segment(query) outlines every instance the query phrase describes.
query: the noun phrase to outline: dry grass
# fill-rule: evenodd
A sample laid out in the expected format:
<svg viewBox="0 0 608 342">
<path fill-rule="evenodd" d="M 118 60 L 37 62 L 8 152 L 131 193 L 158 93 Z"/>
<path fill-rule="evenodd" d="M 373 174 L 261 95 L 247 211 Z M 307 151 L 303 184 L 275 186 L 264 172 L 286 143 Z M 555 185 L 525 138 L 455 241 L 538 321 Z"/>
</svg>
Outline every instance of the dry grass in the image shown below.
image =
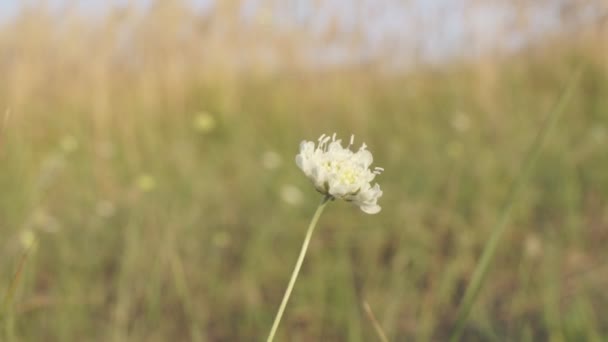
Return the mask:
<svg viewBox="0 0 608 342">
<path fill-rule="evenodd" d="M 601 20 L 546 36 L 542 43 L 509 55 L 496 50 L 471 59 L 459 58 L 440 66 L 416 63 L 416 70 L 386 70 L 396 57 L 388 49 L 369 62 L 315 69 L 309 55 L 335 41 L 360 52 L 360 37 L 331 29 L 316 35 L 301 27 L 279 30 L 267 23 L 272 11 L 262 5 L 257 18 L 248 24 L 238 19 L 239 1 L 222 1 L 217 10 L 200 16 L 176 2 L 160 2 L 146 13 L 127 7 L 93 20 L 68 9 L 60 19 L 38 8 L 23 13 L 0 29 L 0 112 L 11 111 L 0 133 L 0 289 L 7 289 L 21 254 L 20 235 L 28 228 L 36 232 L 40 243 L 27 262 L 10 311 L 2 317 L 1 340 L 216 341 L 249 340 L 266 336 L 318 196 L 292 163 L 299 141 L 334 131 L 345 137 L 352 132 L 373 149 L 377 164 L 387 169 L 379 180 L 385 192 L 380 216 L 366 216 L 344 203 L 332 203 L 318 228 L 279 333 L 284 340 L 369 341 L 377 336 L 360 303 L 367 300 L 389 340 L 443 340 L 453 325 L 457 306 L 506 195 L 510 181 L 518 174 L 525 151 L 576 65 L 585 67 L 581 85 L 541 154 L 530 181 L 512 212 L 512 221 L 464 334 L 468 340 L 601 340 L 608 337 L 608 322 L 601 312 L 606 305 L 605 245 L 608 240 L 608 101 L 606 28 Z M 286 186 L 296 186 L 303 194 L 304 202 L 285 201 Z M 262 161 L 269 150 L 280 157 L 279 164 Z"/>
</svg>

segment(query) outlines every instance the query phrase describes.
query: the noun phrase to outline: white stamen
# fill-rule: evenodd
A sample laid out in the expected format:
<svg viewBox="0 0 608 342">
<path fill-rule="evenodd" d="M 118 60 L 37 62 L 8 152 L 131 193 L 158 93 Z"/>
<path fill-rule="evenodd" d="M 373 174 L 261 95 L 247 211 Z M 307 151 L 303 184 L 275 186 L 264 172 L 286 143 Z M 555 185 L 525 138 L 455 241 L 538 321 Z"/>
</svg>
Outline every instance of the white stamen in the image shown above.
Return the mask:
<svg viewBox="0 0 608 342">
<path fill-rule="evenodd" d="M 367 146 L 364 142 L 357 153 L 349 148 L 354 144 L 354 135 L 351 135 L 348 147 L 344 148 L 342 144 L 342 140 L 337 138 L 336 132 L 332 136 L 323 135 L 319 138 L 317 146 L 313 150 L 305 148 L 311 144 L 303 144 L 296 159 L 299 167 L 311 180 L 318 191 L 334 198 L 343 199 L 353 203 L 358 206 L 366 213 L 373 214 L 380 211 L 380 206 L 376 203 L 382 195 L 379 186 L 370 184 L 374 177 L 384 171 L 382 167 L 369 168 L 369 154 L 366 150 Z"/>
</svg>

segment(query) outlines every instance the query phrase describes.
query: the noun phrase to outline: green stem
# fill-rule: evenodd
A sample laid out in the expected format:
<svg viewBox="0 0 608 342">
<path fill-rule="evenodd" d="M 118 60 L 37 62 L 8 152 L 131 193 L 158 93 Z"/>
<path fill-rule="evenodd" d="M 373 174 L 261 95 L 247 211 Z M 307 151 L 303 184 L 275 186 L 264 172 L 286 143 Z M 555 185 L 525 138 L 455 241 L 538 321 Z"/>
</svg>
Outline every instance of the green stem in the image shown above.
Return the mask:
<svg viewBox="0 0 608 342">
<path fill-rule="evenodd" d="M 0 311 L 0 319 L 3 318 L 3 312 L 6 316 L 10 311 L 10 307 L 11 301 L 14 296 L 17 286 L 22 274 L 26 262 L 29 254 L 32 247 L 30 245 L 23 253 L 19 262 L 17 269 L 5 294 L 2 304 L 2 311 Z"/>
<path fill-rule="evenodd" d="M 308 228 L 300 253 L 287 288 L 285 292 L 279 309 L 268 337 L 267 342 L 273 341 L 275 335 L 286 306 L 303 262 L 309 244 L 314 230 L 320 216 L 328 202 L 333 197 L 326 195 L 322 200 L 316 210 Z"/>
<path fill-rule="evenodd" d="M 517 198 L 526 183 L 529 174 L 540 152 L 542 145 L 548 134 L 551 128 L 555 123 L 567 104 L 580 77 L 581 72 L 579 69 L 574 75 L 561 95 L 558 101 L 549 114 L 545 122 L 544 126 L 540 129 L 525 158 L 521 172 L 514 181 L 511 187 L 498 221 L 491 234 L 490 238 L 485 246 L 480 259 L 475 269 L 470 283 L 466 290 L 460 307 L 457 316 L 456 328 L 452 333 L 450 340 L 452 342 L 458 341 L 463 332 L 465 323 L 485 279 L 490 265 L 498 246 L 498 242 L 505 233 L 512 209 Z"/>
</svg>

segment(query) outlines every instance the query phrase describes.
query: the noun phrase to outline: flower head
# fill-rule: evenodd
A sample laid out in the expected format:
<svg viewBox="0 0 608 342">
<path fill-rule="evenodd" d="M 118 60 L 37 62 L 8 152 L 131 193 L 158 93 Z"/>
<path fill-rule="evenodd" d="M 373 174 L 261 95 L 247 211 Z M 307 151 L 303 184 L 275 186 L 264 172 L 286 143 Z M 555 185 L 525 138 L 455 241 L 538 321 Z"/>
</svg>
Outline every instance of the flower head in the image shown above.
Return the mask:
<svg viewBox="0 0 608 342">
<path fill-rule="evenodd" d="M 37 245 L 37 239 L 36 235 L 34 231 L 30 229 L 25 229 L 27 230 L 22 231 L 19 237 L 20 241 L 21 244 L 24 250 L 36 249 Z"/>
<path fill-rule="evenodd" d="M 149 192 L 153 190 L 156 186 L 156 182 L 155 178 L 148 174 L 142 174 L 137 178 L 136 183 L 136 184 L 139 189 L 140 190 L 144 192 Z"/>
<path fill-rule="evenodd" d="M 216 121 L 214 117 L 209 113 L 205 111 L 198 113 L 194 120 L 194 128 L 199 132 L 203 134 L 207 134 L 213 131 L 216 127 Z"/>
<path fill-rule="evenodd" d="M 379 167 L 369 170 L 373 160 L 372 154 L 367 149 L 365 143 L 355 152 L 349 150 L 354 141 L 354 136 L 351 136 L 350 143 L 346 148 L 342 147 L 341 140 L 337 140 L 335 134 L 331 137 L 323 135 L 318 139 L 318 145 L 310 141 L 303 141 L 300 145 L 300 152 L 296 157 L 296 164 L 313 183 L 316 189 L 323 194 L 351 202 L 360 207 L 365 213 L 372 214 L 378 213 L 381 208 L 377 203 L 378 198 L 383 195 L 377 182 L 373 187 L 371 183 L 377 174 L 381 173 L 383 169 Z"/>
<path fill-rule="evenodd" d="M 62 150 L 66 153 L 70 153 L 75 151 L 78 147 L 78 140 L 74 137 L 70 135 L 67 135 L 62 138 L 60 142 L 60 146 Z"/>
</svg>

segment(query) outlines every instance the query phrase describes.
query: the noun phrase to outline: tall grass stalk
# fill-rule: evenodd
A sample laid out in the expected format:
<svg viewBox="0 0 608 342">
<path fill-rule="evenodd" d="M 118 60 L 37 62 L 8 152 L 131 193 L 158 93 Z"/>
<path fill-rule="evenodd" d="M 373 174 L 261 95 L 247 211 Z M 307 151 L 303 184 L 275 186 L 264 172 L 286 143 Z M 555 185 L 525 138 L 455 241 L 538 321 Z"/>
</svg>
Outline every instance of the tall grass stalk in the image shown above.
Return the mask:
<svg viewBox="0 0 608 342">
<path fill-rule="evenodd" d="M 370 306 L 366 300 L 364 300 L 363 303 L 363 307 L 368 318 L 372 324 L 376 333 L 378 337 L 381 342 L 388 342 L 388 339 L 382 328 L 380 324 L 376 318 Z"/>
<path fill-rule="evenodd" d="M 325 195 L 317 208 L 309 225 L 301 250 L 287 288 L 285 292 L 280 306 L 268 337 L 267 342 L 273 341 L 275 335 L 291 293 L 293 289 L 305 256 L 314 230 L 318 221 L 318 220 L 326 205 L 332 197 L 329 195 Z"/>
<path fill-rule="evenodd" d="M 25 266 L 25 264 L 32 248 L 33 248 L 33 243 L 24 251 L 22 255 L 14 275 L 4 296 L 2 304 L 2 309 L 0 312 L 0 320 L 7 316 L 10 311 L 10 304 L 12 300 Z"/>
<path fill-rule="evenodd" d="M 532 168 L 538 158 L 542 146 L 551 129 L 555 124 L 557 120 L 564 110 L 571 97 L 583 70 L 579 70 L 574 73 L 555 105 L 546 117 L 545 121 L 528 151 L 523 163 L 521 171 L 514 180 L 511 187 L 498 220 L 492 231 L 490 238 L 485 246 L 480 259 L 475 269 L 470 283 L 465 292 L 463 300 L 458 312 L 456 324 L 449 341 L 458 341 L 464 331 L 464 326 L 485 279 L 490 265 L 498 247 L 498 243 L 505 232 L 509 221 L 514 204 L 525 184 Z"/>
<path fill-rule="evenodd" d="M 0 123 L 0 148 L 2 145 L 2 140 L 4 131 L 6 126 L 7 126 L 10 114 L 10 110 L 6 110 L 3 117 L 2 121 Z"/>
</svg>

